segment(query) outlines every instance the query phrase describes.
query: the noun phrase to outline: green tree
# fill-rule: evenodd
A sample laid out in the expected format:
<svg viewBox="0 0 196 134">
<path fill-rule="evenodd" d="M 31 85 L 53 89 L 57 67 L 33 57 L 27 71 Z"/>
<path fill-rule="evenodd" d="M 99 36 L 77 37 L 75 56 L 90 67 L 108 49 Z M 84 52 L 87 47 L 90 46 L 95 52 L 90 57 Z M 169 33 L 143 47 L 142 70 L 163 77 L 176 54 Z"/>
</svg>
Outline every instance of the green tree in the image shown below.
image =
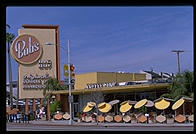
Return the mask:
<svg viewBox="0 0 196 134">
<path fill-rule="evenodd" d="M 50 102 L 52 98 L 53 92 L 53 91 L 62 90 L 63 88 L 60 84 L 58 80 L 55 78 L 49 78 L 45 84 L 46 86 L 44 90 L 43 91 L 44 99 L 44 103 L 45 107 L 47 105 L 48 120 L 50 120 Z"/>
<path fill-rule="evenodd" d="M 177 100 L 184 96 L 193 98 L 194 92 L 193 94 L 194 88 L 194 77 L 193 72 L 191 72 L 187 70 L 186 70 L 180 74 L 177 74 L 172 83 L 170 87 L 169 88 L 169 93 L 164 94 L 160 97 L 165 97 L 173 99 L 176 101 Z"/>
<path fill-rule="evenodd" d="M 12 33 L 8 33 L 7 31 L 6 36 L 6 40 L 8 47 L 8 60 L 9 74 L 9 78 L 10 92 L 10 100 L 11 108 L 13 108 L 13 92 L 12 77 L 12 71 L 11 64 L 10 49 L 10 45 L 13 41 L 15 37 L 16 36 Z M 6 26 L 9 28 L 11 27 L 7 24 Z"/>
</svg>

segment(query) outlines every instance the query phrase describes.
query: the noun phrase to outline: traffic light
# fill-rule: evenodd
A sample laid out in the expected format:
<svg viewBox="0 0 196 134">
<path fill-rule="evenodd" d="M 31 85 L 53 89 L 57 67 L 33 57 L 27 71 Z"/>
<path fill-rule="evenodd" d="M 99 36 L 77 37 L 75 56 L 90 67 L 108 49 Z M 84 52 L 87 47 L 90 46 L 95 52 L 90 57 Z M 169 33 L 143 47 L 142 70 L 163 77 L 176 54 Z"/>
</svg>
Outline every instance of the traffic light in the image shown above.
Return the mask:
<svg viewBox="0 0 196 134">
<path fill-rule="evenodd" d="M 70 66 L 70 70 L 72 73 L 73 71 L 74 73 L 75 67 L 72 63 Z"/>
<path fill-rule="evenodd" d="M 74 73 L 75 69 L 75 67 L 72 63 L 70 66 L 70 70 L 71 76 L 73 79 L 75 76 L 75 71 Z M 67 77 L 69 76 L 68 68 L 69 70 L 68 64 L 65 64 L 64 67 L 64 76 Z"/>
</svg>

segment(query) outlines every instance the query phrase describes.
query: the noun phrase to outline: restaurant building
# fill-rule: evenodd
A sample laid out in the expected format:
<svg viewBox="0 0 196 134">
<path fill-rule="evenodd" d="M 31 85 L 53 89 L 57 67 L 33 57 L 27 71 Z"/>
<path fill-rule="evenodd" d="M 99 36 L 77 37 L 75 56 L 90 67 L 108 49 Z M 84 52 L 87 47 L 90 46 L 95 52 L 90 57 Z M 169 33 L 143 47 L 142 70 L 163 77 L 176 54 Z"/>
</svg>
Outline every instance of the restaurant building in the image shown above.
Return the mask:
<svg viewBox="0 0 196 134">
<path fill-rule="evenodd" d="M 138 101 L 145 98 L 145 99 L 154 100 L 158 98 L 164 93 L 168 92 L 168 87 L 171 83 L 152 83 L 148 81 L 146 77 L 147 77 L 146 74 L 138 73 L 133 73 L 111 72 L 91 72 L 93 73 L 76 74 L 75 79 L 75 89 L 72 90 L 72 95 L 74 96 L 73 111 L 75 117 L 77 113 L 77 112 L 81 112 L 88 102 L 92 101 L 98 103 L 105 102 L 109 102 L 116 99 L 121 101 L 119 102 L 122 102 L 128 100 L 134 101 Z M 69 112 L 68 97 L 69 93 L 67 89 L 62 91 L 55 91 L 54 94 L 56 94 L 57 98 L 61 103 L 62 105 L 61 110 L 64 112 Z"/>
<path fill-rule="evenodd" d="M 19 84 L 18 86 L 19 90 L 19 99 L 25 99 L 25 112 L 29 114 L 29 108 L 28 104 L 29 100 L 33 100 L 33 111 L 37 109 L 36 102 L 39 98 L 40 105 L 43 105 L 43 90 L 45 87 L 45 83 L 50 77 L 57 78 L 60 82 L 60 48 L 59 29 L 59 25 L 23 25 L 23 28 L 18 30 L 18 36 L 13 42 L 11 48 L 11 52 L 13 57 L 19 64 L 19 80 L 18 78 Z M 117 99 L 121 102 L 128 100 L 136 101 L 140 100 L 144 98 L 152 100 L 159 98 L 161 94 L 166 93 L 169 83 L 151 83 L 149 82 L 146 74 L 142 73 L 135 73 L 113 72 L 90 72 L 92 73 L 76 74 L 75 77 L 75 82 L 74 89 L 72 89 L 73 101 L 73 112 L 75 117 L 77 112 L 81 112 L 88 101 L 98 100 L 95 102 L 108 102 L 112 100 Z M 68 90 L 62 90 L 60 91 L 54 91 L 55 99 L 61 101 L 61 112 L 69 112 Z"/>
</svg>

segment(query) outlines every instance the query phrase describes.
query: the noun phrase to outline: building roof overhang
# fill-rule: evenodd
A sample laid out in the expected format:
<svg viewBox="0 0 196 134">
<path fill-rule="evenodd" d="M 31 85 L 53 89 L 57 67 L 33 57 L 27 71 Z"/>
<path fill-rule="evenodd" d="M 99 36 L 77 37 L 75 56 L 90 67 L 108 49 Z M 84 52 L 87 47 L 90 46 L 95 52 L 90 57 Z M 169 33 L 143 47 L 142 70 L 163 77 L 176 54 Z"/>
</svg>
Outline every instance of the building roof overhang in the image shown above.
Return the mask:
<svg viewBox="0 0 196 134">
<path fill-rule="evenodd" d="M 167 90 L 167 89 L 170 85 L 170 83 L 161 83 L 159 84 L 142 84 L 138 85 L 122 86 L 110 87 L 90 89 L 76 89 L 72 90 L 72 93 L 73 95 L 88 94 L 95 92 L 111 93 L 115 93 L 130 92 L 140 92 L 156 90 Z M 58 91 L 54 91 L 53 94 L 63 94 L 67 95 L 69 94 L 69 90 L 60 90 Z"/>
</svg>

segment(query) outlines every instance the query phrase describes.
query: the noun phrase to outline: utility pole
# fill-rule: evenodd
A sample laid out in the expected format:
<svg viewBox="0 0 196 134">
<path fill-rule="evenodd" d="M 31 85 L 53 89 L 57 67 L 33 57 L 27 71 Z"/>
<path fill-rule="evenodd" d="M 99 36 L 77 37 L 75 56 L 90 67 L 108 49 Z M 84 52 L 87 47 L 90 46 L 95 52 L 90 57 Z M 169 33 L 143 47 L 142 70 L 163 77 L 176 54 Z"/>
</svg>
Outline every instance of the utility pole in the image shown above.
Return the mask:
<svg viewBox="0 0 196 134">
<path fill-rule="evenodd" d="M 69 125 L 72 125 L 72 101 L 73 101 L 71 93 L 71 77 L 70 64 L 70 46 L 69 45 L 70 41 L 68 39 L 68 70 L 69 76 L 68 77 L 69 91 L 69 104 L 70 116 Z"/>
<path fill-rule="evenodd" d="M 179 54 L 185 51 L 181 50 L 173 50 L 171 51 L 177 53 L 178 63 L 178 72 L 180 75 L 180 55 Z"/>
</svg>

